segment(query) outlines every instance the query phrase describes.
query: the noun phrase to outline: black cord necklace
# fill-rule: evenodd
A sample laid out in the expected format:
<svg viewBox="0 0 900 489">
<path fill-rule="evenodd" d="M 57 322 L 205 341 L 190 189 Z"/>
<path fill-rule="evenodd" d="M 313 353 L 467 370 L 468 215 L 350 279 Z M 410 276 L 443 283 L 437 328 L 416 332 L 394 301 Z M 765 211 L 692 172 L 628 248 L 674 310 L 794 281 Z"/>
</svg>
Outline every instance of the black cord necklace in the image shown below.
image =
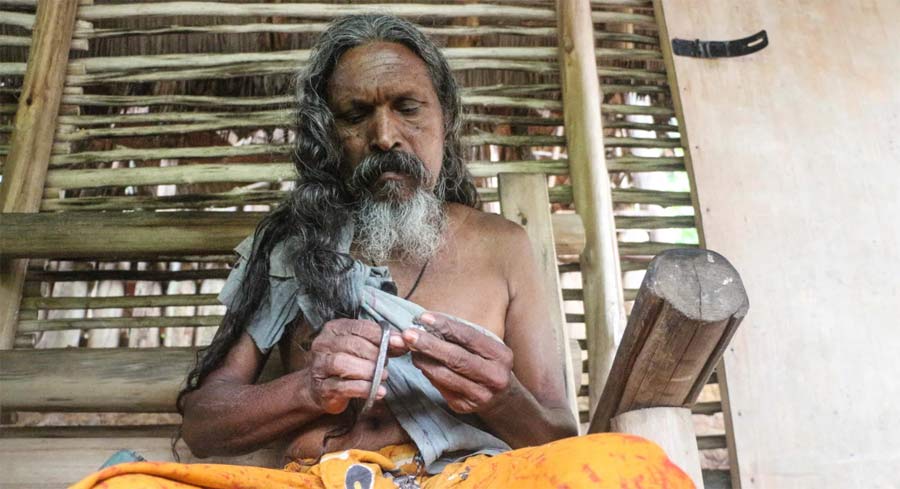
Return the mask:
<svg viewBox="0 0 900 489">
<path fill-rule="evenodd" d="M 429 263 L 430 258 L 425 261 L 413 285 L 408 293 L 404 298 L 404 300 L 408 300 L 416 290 L 420 282 Z"/>
<path fill-rule="evenodd" d="M 425 262 L 419 272 L 410 290 L 403 298 L 405 300 L 409 299 L 417 289 L 429 263 L 430 258 L 425 260 Z M 391 293 L 393 295 L 400 295 L 395 281 L 391 281 L 382 283 L 381 288 L 383 291 Z M 379 265 L 373 261 L 371 266 L 379 267 Z"/>
</svg>

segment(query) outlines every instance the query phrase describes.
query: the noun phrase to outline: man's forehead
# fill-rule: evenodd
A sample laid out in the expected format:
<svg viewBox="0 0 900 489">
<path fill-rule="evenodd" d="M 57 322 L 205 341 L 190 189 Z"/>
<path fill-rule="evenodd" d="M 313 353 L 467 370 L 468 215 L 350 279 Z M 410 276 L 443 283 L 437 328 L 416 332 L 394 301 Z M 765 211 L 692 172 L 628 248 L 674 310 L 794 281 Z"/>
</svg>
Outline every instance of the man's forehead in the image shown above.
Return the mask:
<svg viewBox="0 0 900 489">
<path fill-rule="evenodd" d="M 390 42 L 373 42 L 350 49 L 341 56 L 329 81 L 329 98 L 336 103 L 350 103 L 355 99 L 365 99 L 372 96 L 372 91 L 379 91 L 378 95 L 392 98 L 421 96 L 435 92 L 427 66 L 421 58 L 404 45 Z"/>
</svg>

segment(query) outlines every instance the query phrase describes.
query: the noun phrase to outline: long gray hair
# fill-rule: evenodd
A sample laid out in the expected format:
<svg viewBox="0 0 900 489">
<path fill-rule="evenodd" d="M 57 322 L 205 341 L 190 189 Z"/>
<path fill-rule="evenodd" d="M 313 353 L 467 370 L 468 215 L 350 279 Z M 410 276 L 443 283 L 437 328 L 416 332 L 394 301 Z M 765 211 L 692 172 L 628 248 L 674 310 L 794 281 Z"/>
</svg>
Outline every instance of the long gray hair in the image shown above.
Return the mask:
<svg viewBox="0 0 900 489">
<path fill-rule="evenodd" d="M 269 258 L 276 244 L 284 242 L 295 274 L 313 299 L 317 316 L 323 318 L 356 317 L 359 305 L 350 303 L 345 276 L 352 266 L 352 257 L 337 250 L 343 228 L 352 218 L 354 201 L 344 181 L 343 156 L 336 134 L 333 115 L 327 103 L 328 84 L 338 60 L 347 50 L 372 42 L 392 42 L 404 45 L 424 61 L 442 108 L 445 138 L 442 167 L 437 184 L 443 188 L 444 200 L 474 207 L 478 205 L 477 192 L 464 162 L 460 137 L 462 123 L 459 90 L 448 64 L 438 48 L 411 23 L 393 16 L 368 14 L 343 17 L 334 21 L 319 38 L 312 50 L 308 65 L 296 80 L 297 111 L 296 125 L 297 137 L 292 157 L 298 174 L 295 188 L 279 206 L 262 220 L 256 229 L 252 255 L 248 261 L 243 283 L 235 303 L 229 309 L 214 339 L 208 348 L 198 354 L 198 360 L 178 398 L 178 409 L 182 412 L 184 395 L 199 388 L 208 374 L 220 366 L 227 353 L 240 337 L 245 327 L 269 292 Z"/>
</svg>

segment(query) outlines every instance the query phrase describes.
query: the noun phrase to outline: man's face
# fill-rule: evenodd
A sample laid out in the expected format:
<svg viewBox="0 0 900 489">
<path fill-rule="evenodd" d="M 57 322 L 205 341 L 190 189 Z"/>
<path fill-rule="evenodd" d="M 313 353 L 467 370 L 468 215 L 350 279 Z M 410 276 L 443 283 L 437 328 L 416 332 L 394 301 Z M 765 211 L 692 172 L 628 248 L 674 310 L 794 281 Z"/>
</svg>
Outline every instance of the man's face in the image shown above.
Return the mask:
<svg viewBox="0 0 900 489">
<path fill-rule="evenodd" d="M 426 186 L 433 188 L 440 173 L 443 157 L 444 135 L 442 110 L 426 66 L 418 56 L 401 44 L 385 42 L 374 42 L 350 49 L 338 61 L 328 87 L 328 103 L 334 115 L 348 173 L 352 173 L 368 155 L 381 152 L 398 151 L 415 155 L 424 165 L 432 177 Z M 417 185 L 413 178 L 401 172 L 385 171 L 373 181 L 373 186 L 380 187 L 388 184 L 392 187 L 406 189 L 405 194 L 409 197 Z"/>
</svg>

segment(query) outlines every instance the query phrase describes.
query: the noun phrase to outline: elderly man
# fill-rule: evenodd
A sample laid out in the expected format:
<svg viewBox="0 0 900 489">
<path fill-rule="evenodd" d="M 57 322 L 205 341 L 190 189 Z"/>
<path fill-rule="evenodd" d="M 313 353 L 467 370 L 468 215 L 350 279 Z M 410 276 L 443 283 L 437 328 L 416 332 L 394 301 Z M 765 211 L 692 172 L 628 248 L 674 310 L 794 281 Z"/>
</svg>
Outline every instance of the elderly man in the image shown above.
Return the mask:
<svg viewBox="0 0 900 489">
<path fill-rule="evenodd" d="M 83 486 L 102 480 L 112 487 L 133 477 L 157 477 L 161 487 L 223 487 L 240 478 L 242 485 L 361 488 L 386 487 L 624 487 L 635 481 L 643 487 L 690 487 L 690 482 L 657 448 L 638 438 L 610 435 L 563 439 L 577 434 L 576 423 L 566 405 L 561 368 L 529 241 L 520 226 L 476 209 L 477 195 L 461 156 L 459 92 L 446 61 L 436 47 L 409 23 L 391 16 L 369 15 L 340 18 L 320 37 L 298 86 L 299 109 L 294 157 L 299 176 L 295 191 L 235 250 L 241 256 L 219 298 L 229 308 L 224 322 L 179 396 L 184 439 L 197 457 L 241 454 L 282 441 L 288 471 L 220 466 L 126 464 L 112 467 Z M 276 344 L 286 373 L 272 382 L 256 383 L 264 364 Z"/>
</svg>

